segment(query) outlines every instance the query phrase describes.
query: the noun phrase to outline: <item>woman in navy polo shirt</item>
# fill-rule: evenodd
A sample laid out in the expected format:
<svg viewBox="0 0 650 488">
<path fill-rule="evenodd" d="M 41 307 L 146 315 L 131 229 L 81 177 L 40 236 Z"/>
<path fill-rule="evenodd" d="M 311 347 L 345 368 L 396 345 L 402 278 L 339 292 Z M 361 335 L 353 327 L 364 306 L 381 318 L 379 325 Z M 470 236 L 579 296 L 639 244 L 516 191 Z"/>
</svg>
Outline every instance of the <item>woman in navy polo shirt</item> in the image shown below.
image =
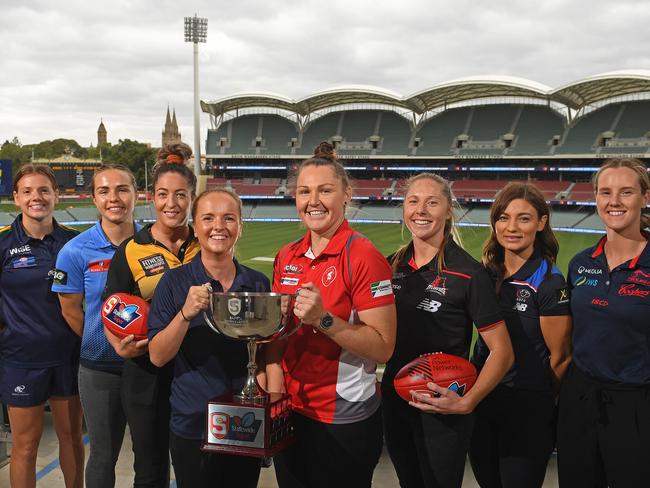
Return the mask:
<svg viewBox="0 0 650 488">
<path fill-rule="evenodd" d="M 21 213 L 10 226 L 0 229 L 0 254 L 2 261 L 0 272 L 0 392 L 3 404 L 7 405 L 12 432 L 12 447 L 10 471 L 11 487 L 36 487 L 36 460 L 39 443 L 43 430 L 44 404 L 48 400 L 52 411 L 55 430 L 59 441 L 59 460 L 67 487 L 83 487 L 84 451 L 82 441 L 82 416 L 77 384 L 79 338 L 67 327 L 55 294 L 50 291 L 57 254 L 64 244 L 78 234 L 75 230 L 59 225 L 52 216 L 58 199 L 58 187 L 54 174 L 48 166 L 28 164 L 21 167 L 14 177 L 13 192 L 14 201 Z"/>
<path fill-rule="evenodd" d="M 520 487 L 533 488 L 542 486 L 548 461 L 555 444 L 556 419 L 555 396 L 571 358 L 571 322 L 568 293 L 565 280 L 555 264 L 559 247 L 550 225 L 550 209 L 540 191 L 530 183 L 513 182 L 507 185 L 497 194 L 490 213 L 491 234 L 484 246 L 483 261 L 496 286 L 500 307 L 506 322 L 515 354 L 515 363 L 498 385 L 478 406 L 469 454 L 475 476 L 481 488 Z M 475 347 L 473 360 L 480 371 L 484 366 L 490 350 L 480 336 Z"/>
<path fill-rule="evenodd" d="M 151 362 L 159 368 L 173 360 L 174 368 L 171 397 L 170 446 L 178 488 L 256 487 L 260 469 L 260 459 L 250 457 L 205 453 L 200 450 L 205 434 L 207 400 L 242 388 L 246 375 L 247 354 L 245 344 L 227 339 L 213 332 L 205 323 L 202 312 L 209 307 L 210 290 L 262 292 L 271 290 L 269 280 L 261 273 L 238 263 L 234 258 L 235 245 L 242 232 L 242 203 L 237 195 L 225 189 L 204 191 L 194 202 L 192 209 L 195 234 L 202 250 L 190 263 L 167 271 L 158 284 L 153 300 L 148 323 L 149 335 L 149 351 Z"/>
<path fill-rule="evenodd" d="M 484 268 L 454 241 L 454 209 L 451 188 L 445 178 L 429 173 L 423 173 L 410 178 L 406 184 L 402 219 L 412 236 L 412 241 L 390 257 L 394 271 L 392 284 L 395 292 L 398 322 L 396 351 L 388 363 L 382 380 L 384 427 L 387 447 L 402 487 L 461 487 L 473 422 L 472 412 L 485 395 L 495 387 L 512 363 L 513 355 L 509 337 L 496 301 L 493 287 Z M 490 349 L 490 358 L 471 391 L 462 396 L 432 383 L 428 385 L 438 396 L 414 394 L 413 401 L 407 403 L 397 395 L 392 381 L 400 369 L 419 355 L 439 351 L 468 359 L 474 324 Z"/>
<path fill-rule="evenodd" d="M 115 468 L 124 436 L 126 420 L 120 397 L 122 360 L 115 352 L 106 339 L 100 317 L 101 299 L 111 259 L 118 246 L 138 229 L 133 220 L 133 214 L 136 198 L 136 185 L 134 176 L 127 167 L 120 165 L 102 165 L 94 172 L 91 184 L 91 191 L 95 205 L 101 217 L 97 223 L 67 243 L 57 257 L 56 270 L 52 291 L 58 293 L 64 317 L 73 331 L 81 337 L 79 377 L 79 390 L 90 442 L 90 452 L 85 471 L 85 481 L 88 488 L 113 487 L 115 483 Z"/>
<path fill-rule="evenodd" d="M 650 249 L 647 232 L 650 216 L 642 214 L 650 201 L 650 180 L 645 166 L 637 159 L 618 158 L 606 161 L 593 178 L 597 211 L 606 228 L 606 235 L 596 245 L 577 254 L 569 264 L 568 280 L 571 291 L 571 308 L 573 315 L 573 361 L 560 390 L 558 428 L 558 471 L 560 487 L 650 487 Z"/>
</svg>

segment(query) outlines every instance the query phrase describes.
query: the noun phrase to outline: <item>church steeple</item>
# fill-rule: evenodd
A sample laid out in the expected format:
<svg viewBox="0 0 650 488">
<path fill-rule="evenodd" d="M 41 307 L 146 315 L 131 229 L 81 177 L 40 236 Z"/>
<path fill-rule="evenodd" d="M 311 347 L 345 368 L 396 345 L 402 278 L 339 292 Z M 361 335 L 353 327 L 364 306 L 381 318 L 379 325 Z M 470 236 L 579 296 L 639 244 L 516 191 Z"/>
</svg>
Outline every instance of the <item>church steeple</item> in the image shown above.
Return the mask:
<svg viewBox="0 0 650 488">
<path fill-rule="evenodd" d="M 173 110 L 173 116 L 170 115 L 170 111 L 169 106 L 167 108 L 165 125 L 162 134 L 162 145 L 163 147 L 168 144 L 173 144 L 181 142 L 181 135 L 179 131 L 176 117 L 175 108 Z"/>
<path fill-rule="evenodd" d="M 103 144 L 107 144 L 107 131 L 103 123 L 103 119 L 100 119 L 100 124 L 97 131 L 97 141 L 98 141 L 97 145 L 99 146 Z"/>
</svg>

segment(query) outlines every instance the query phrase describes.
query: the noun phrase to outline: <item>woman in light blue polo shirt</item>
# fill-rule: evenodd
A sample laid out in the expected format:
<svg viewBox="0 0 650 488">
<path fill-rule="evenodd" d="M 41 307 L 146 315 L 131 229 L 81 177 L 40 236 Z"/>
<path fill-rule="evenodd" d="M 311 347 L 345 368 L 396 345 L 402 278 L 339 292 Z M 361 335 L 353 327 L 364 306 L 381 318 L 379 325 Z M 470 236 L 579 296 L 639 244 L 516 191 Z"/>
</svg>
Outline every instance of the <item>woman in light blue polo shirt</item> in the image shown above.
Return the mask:
<svg viewBox="0 0 650 488">
<path fill-rule="evenodd" d="M 91 188 L 93 200 L 100 214 L 100 219 L 97 224 L 70 241 L 63 247 L 57 258 L 55 279 L 51 290 L 58 292 L 63 314 L 70 327 L 82 338 L 79 374 L 79 390 L 90 441 L 90 452 L 85 474 L 87 488 L 113 487 L 115 480 L 115 467 L 124 435 L 126 421 L 120 398 L 122 359 L 115 352 L 106 339 L 100 317 L 101 297 L 112 256 L 121 242 L 134 234 L 137 229 L 133 221 L 133 214 L 136 198 L 136 185 L 134 176 L 127 167 L 120 165 L 103 165 L 94 173 Z"/>
</svg>

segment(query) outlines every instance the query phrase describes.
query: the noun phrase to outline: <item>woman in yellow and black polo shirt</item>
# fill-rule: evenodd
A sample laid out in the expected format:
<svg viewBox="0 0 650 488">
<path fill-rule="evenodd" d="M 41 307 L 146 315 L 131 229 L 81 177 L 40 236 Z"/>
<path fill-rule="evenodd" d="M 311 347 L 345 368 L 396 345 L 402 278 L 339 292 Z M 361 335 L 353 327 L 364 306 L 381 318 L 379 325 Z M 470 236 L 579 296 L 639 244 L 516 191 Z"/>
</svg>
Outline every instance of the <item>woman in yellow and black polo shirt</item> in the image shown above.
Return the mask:
<svg viewBox="0 0 650 488">
<path fill-rule="evenodd" d="M 104 298 L 116 292 L 130 293 L 151 301 L 158 282 L 166 271 L 191 261 L 200 249 L 188 221 L 196 186 L 196 176 L 183 164 L 191 155 L 191 149 L 184 143 L 165 146 L 158 154 L 158 161 L 153 174 L 153 199 L 156 212 L 156 222 L 146 226 L 125 242 L 117 249 L 110 266 Z M 122 375 L 122 404 L 131 433 L 134 453 L 135 487 L 169 487 L 169 399 L 172 371 L 169 365 L 159 369 L 150 362 L 148 351 L 148 339 L 137 341 L 131 336 L 121 339 L 111 333 L 105 327 L 105 334 L 116 352 L 125 359 Z"/>
</svg>

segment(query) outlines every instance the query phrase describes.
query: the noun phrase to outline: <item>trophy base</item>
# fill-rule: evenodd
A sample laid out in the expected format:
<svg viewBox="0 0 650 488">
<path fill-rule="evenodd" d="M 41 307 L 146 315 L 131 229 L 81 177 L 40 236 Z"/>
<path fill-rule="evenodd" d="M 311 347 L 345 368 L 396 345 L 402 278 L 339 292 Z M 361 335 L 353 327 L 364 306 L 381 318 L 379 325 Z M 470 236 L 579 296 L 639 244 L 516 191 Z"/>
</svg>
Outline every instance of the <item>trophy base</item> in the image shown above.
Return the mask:
<svg viewBox="0 0 650 488">
<path fill-rule="evenodd" d="M 289 395 L 273 393 L 263 399 L 257 398 L 250 400 L 244 399 L 237 395 L 229 394 L 210 401 L 207 407 L 207 421 L 205 441 L 201 448 L 204 452 L 216 452 L 224 454 L 258 457 L 271 457 L 292 444 L 295 440 L 291 421 Z"/>
</svg>

